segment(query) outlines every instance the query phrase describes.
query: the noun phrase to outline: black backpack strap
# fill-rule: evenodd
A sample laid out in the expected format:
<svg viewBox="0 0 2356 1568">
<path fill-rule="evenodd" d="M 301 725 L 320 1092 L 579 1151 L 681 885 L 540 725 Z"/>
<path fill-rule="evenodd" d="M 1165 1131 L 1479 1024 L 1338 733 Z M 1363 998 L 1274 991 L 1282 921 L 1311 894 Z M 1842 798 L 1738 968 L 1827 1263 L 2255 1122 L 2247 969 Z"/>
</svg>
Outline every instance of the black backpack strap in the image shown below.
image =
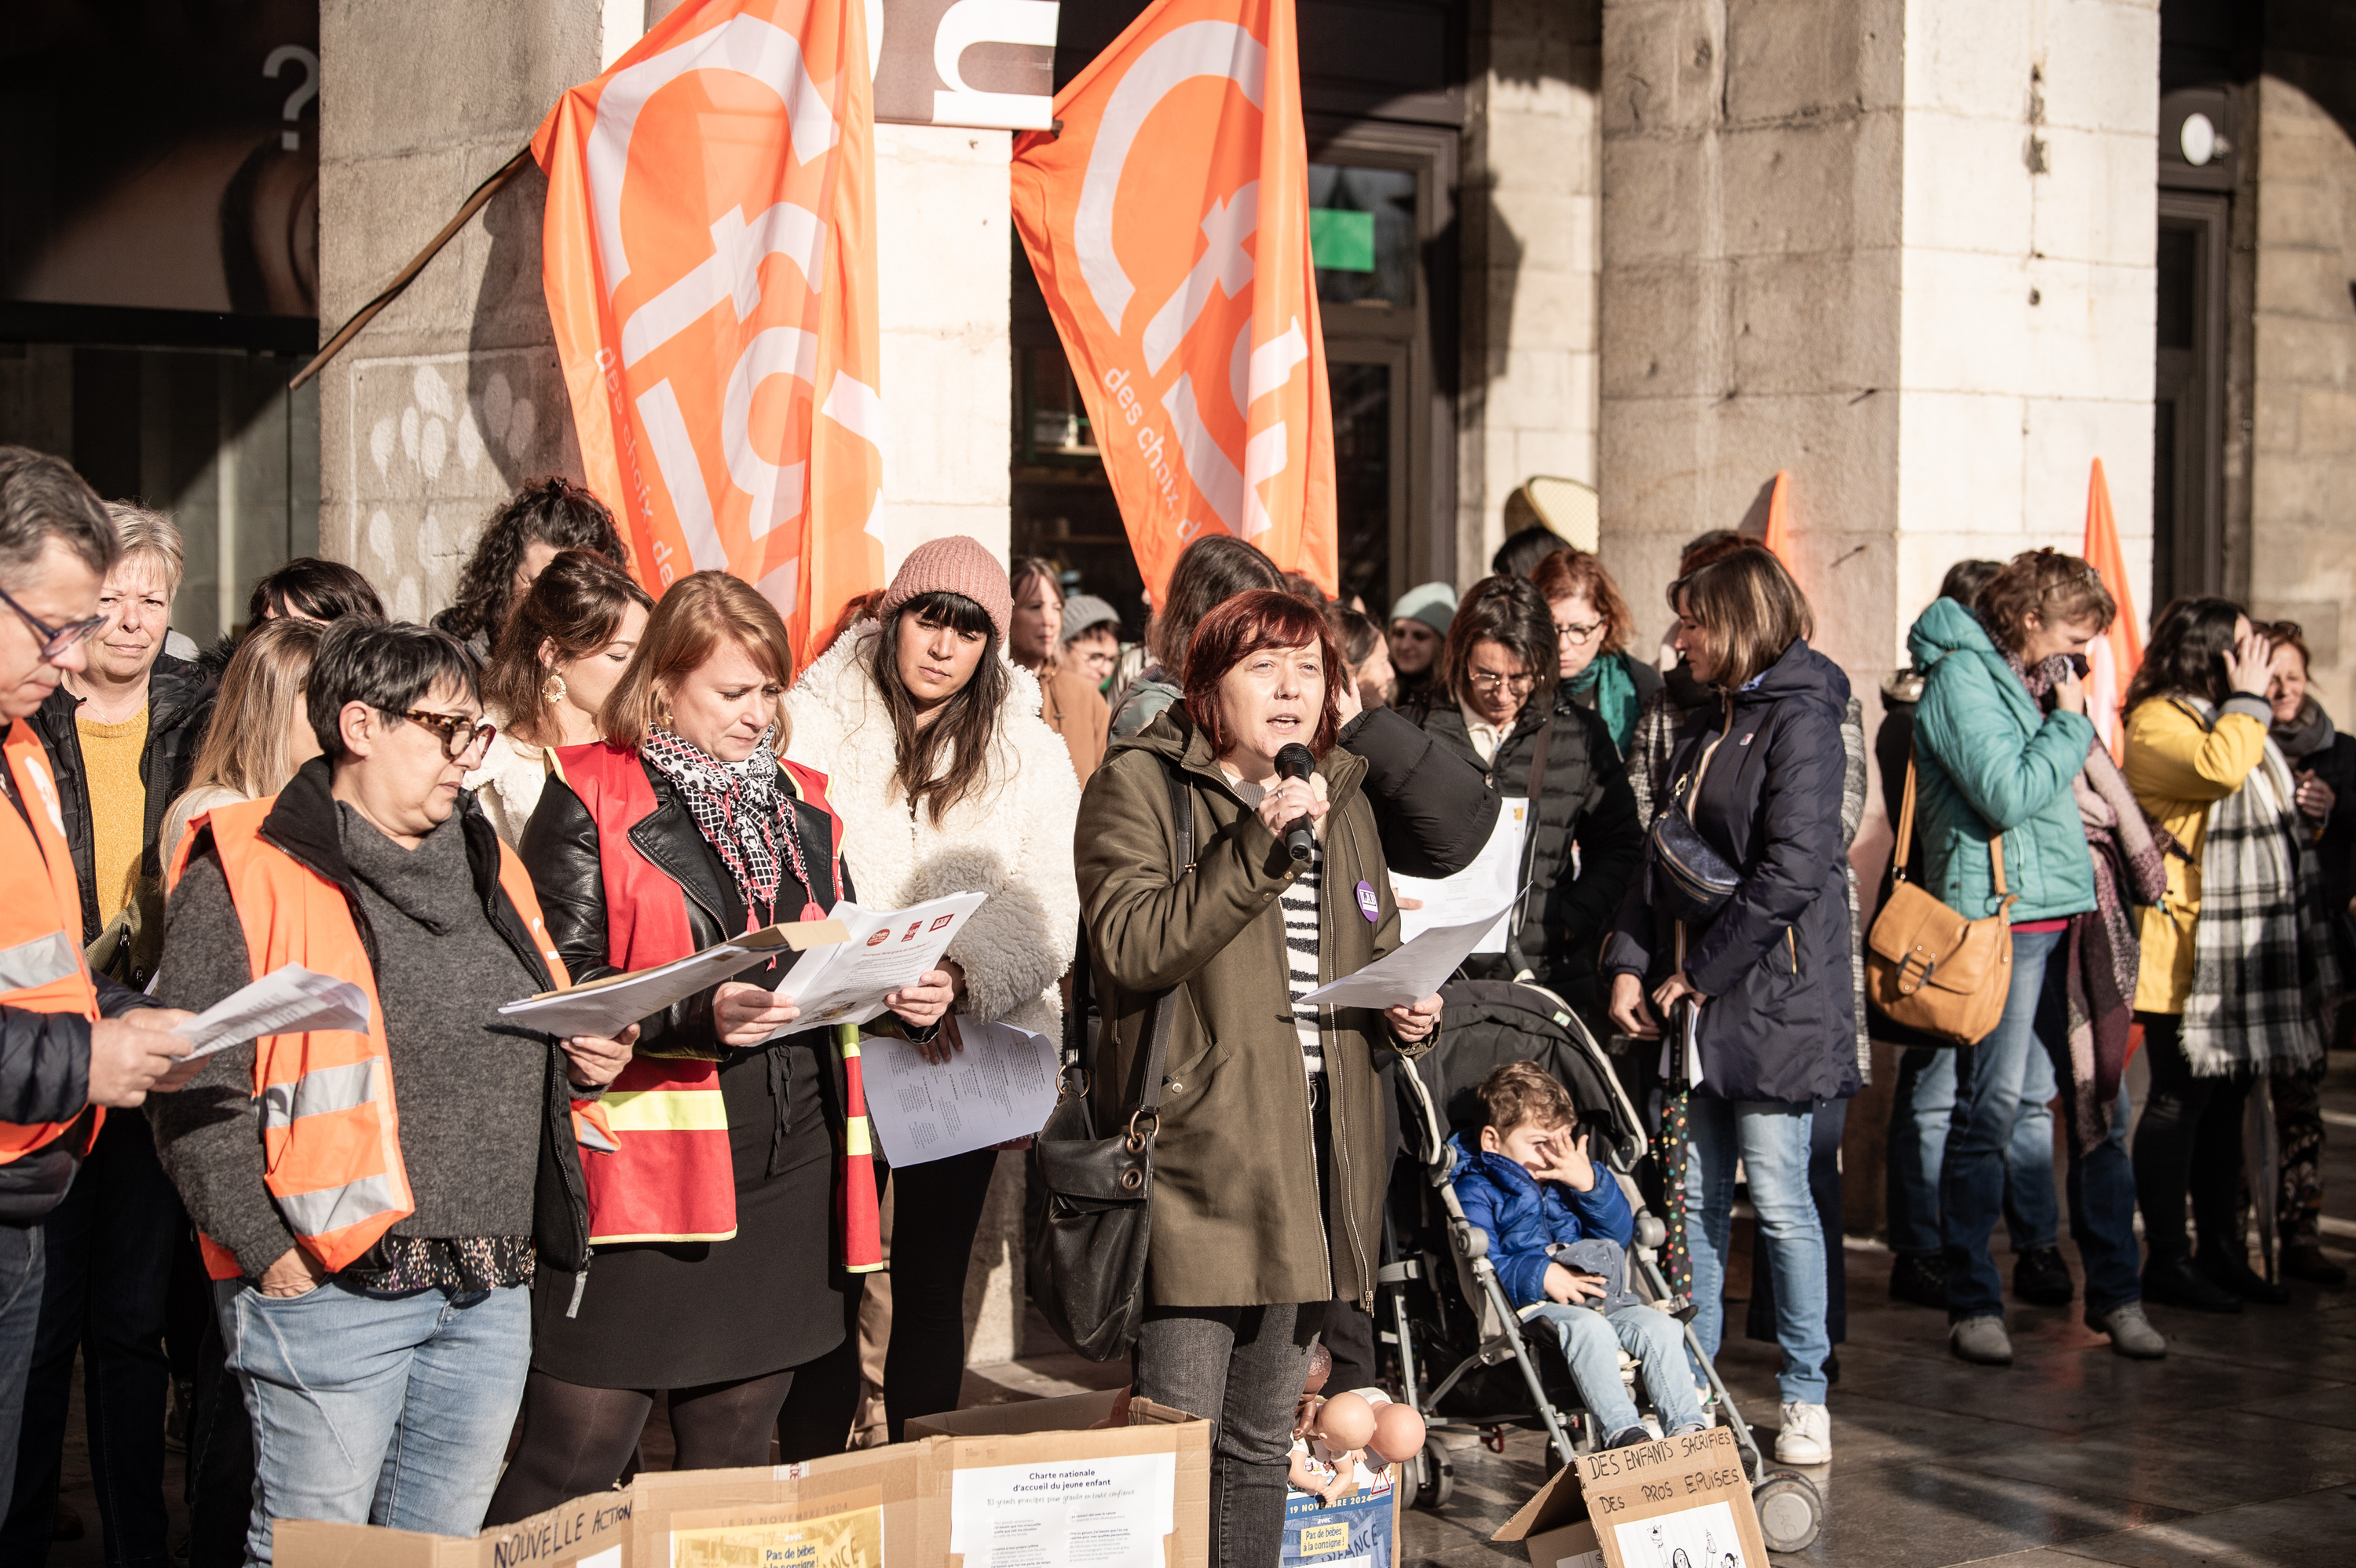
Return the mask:
<svg viewBox="0 0 2356 1568">
<path fill-rule="evenodd" d="M 1093 1005 L 1093 980 L 1087 919 L 1083 914 L 1076 944 L 1072 1002 L 1066 1014 L 1063 1061 L 1066 1072 L 1076 1067 L 1086 1075 L 1094 1073 L 1087 1036 L 1088 1014 Z M 1175 987 L 1162 992 L 1152 1009 L 1145 1078 L 1138 1111 L 1131 1118 L 1132 1134 L 1139 1115 L 1158 1117 L 1174 1001 Z M 1192 795 L 1180 768 L 1166 759 L 1161 760 L 1169 794 L 1176 846 L 1175 875 L 1183 875 L 1194 869 L 1194 827 Z"/>
</svg>

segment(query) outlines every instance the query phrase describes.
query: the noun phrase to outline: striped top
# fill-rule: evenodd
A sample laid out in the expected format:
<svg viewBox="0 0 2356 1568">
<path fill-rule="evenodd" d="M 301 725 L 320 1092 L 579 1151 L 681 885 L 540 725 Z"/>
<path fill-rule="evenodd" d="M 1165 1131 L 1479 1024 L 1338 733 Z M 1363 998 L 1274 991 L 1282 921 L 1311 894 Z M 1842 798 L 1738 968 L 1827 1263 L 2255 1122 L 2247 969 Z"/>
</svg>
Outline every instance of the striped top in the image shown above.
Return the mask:
<svg viewBox="0 0 2356 1568">
<path fill-rule="evenodd" d="M 1321 846 L 1314 848 L 1309 865 L 1298 873 L 1280 899 L 1284 919 L 1288 958 L 1288 984 L 1306 1071 L 1313 1076 L 1323 1072 L 1321 1005 L 1306 1003 L 1301 998 L 1320 986 L 1320 937 L 1323 854 Z"/>
<path fill-rule="evenodd" d="M 1323 1072 L 1321 1005 L 1304 1003 L 1301 998 L 1319 987 L 1323 858 L 1322 845 L 1312 843 L 1312 855 L 1308 866 L 1297 873 L 1280 899 L 1285 928 L 1288 965 L 1288 986 L 1306 1072 L 1313 1076 Z M 1250 809 L 1256 812 L 1266 792 L 1263 787 L 1229 775 L 1230 791 Z"/>
</svg>

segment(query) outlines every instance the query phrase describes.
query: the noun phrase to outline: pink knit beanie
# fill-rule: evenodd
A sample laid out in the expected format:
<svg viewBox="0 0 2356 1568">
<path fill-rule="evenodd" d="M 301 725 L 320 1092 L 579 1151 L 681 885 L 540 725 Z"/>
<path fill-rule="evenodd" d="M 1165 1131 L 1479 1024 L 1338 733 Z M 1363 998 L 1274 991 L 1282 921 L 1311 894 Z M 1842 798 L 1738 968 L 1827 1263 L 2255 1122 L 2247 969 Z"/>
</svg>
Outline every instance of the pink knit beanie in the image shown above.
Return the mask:
<svg viewBox="0 0 2356 1568">
<path fill-rule="evenodd" d="M 907 554 L 878 607 L 878 618 L 888 618 L 901 604 L 927 592 L 943 592 L 960 595 L 979 603 L 990 619 L 1003 647 L 1012 606 L 1008 574 L 981 543 L 969 536 L 949 536 L 926 541 Z"/>
</svg>

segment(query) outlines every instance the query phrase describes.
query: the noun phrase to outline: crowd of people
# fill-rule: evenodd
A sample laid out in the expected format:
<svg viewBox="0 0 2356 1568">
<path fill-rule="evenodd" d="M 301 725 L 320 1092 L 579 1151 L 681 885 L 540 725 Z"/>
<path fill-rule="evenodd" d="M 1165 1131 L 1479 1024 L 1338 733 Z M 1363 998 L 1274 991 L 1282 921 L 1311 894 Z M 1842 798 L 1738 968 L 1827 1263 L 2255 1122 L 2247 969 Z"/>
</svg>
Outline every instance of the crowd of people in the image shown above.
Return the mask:
<svg viewBox="0 0 2356 1568">
<path fill-rule="evenodd" d="M 2009 1227 L 2015 1300 L 2057 1306 L 2079 1293 L 2057 1239 L 2066 1205 L 2089 1325 L 2133 1359 L 2167 1353 L 2143 1301 L 2213 1312 L 2287 1300 L 2283 1276 L 2342 1283 L 2319 1244 L 2322 1066 L 2349 965 L 2356 752 L 2309 693 L 2304 635 L 2213 598 L 2169 604 L 2126 698 L 2117 761 L 2089 716 L 2084 655 L 2118 611 L 2085 561 L 2049 550 L 1956 566 L 1914 624 L 1874 736 L 1796 581 L 1756 539 L 1707 534 L 1684 552 L 1657 658 L 1601 560 L 1529 529 L 1473 585 L 1420 584 L 1376 617 L 1216 535 L 1182 553 L 1139 641 L 1052 562 L 935 539 L 841 617 L 804 668 L 774 607 L 729 575 L 701 571 L 649 595 L 600 501 L 561 478 L 529 485 L 487 522 L 448 612 L 404 624 L 348 567 L 295 560 L 254 584 L 244 624 L 191 660 L 165 651 L 182 548 L 167 517 L 98 497 L 58 459 L 0 448 L 0 720 L 6 721 L 0 994 L 0 1557 L 36 1564 L 60 1527 L 59 1466 L 77 1357 L 110 1562 L 166 1563 L 164 1445 L 186 1443 L 192 1564 L 271 1562 L 273 1520 L 327 1518 L 454 1534 L 515 1520 L 632 1474 L 658 1398 L 684 1469 L 811 1458 L 958 1403 L 967 1275 L 999 1150 L 884 1169 L 854 1103 L 862 1051 L 949 1059 L 982 1022 L 1087 1042 L 1094 1124 L 1152 1136 L 1151 1235 L 1132 1360 L 1139 1392 L 1212 1419 L 1214 1560 L 1274 1563 L 1299 1394 L 1314 1351 L 1344 1388 L 1380 1381 L 1373 1309 L 1402 1062 L 1433 1048 L 1442 997 L 1376 1011 L 1304 999 L 1400 944 L 1401 878 L 1447 878 L 1472 865 L 1510 805 L 1526 817 L 1502 949 L 1468 959 L 1464 977 L 1544 986 L 1591 1028 L 1655 1128 L 1645 1191 L 1673 1221 L 1670 1278 L 1705 1356 L 1719 1348 L 1739 1193 L 1756 1218 L 1749 1331 L 1781 1346 L 1779 1458 L 1822 1464 L 1847 1300 L 1838 1149 L 1877 1038 L 1901 1050 L 1887 1143 L 1893 1296 L 1944 1310 L 1959 1358 L 2011 1360 L 1993 1231 Z M 1521 1062 L 1483 1083 L 1483 1125 L 1452 1129 L 1463 1205 L 1495 1239 L 1501 1280 L 1553 1338 L 1608 1442 L 1646 1435 L 1616 1364 L 1631 1349 L 1663 1431 L 1704 1424 L 1676 1321 L 1612 1275 L 1633 1221 L 1561 1084 Z M 860 1030 L 808 1026 L 771 963 L 604 1037 L 547 1038 L 500 1018 L 514 998 L 664 963 L 753 928 L 964 892 L 988 895 L 940 962 Z M 1970 1044 L 1918 1033 L 1869 1009 L 1856 843 L 1872 753 L 1900 835 L 1888 872 L 2010 935 L 1998 1021 Z M 270 1035 L 193 1059 L 177 1028 L 284 964 L 353 982 L 371 1004 L 367 1029 Z M 2245 1107 L 2264 1084 L 2280 1136 L 2279 1170 L 2245 1175 Z M 2252 1205 L 2278 1217 L 2281 1248 L 2263 1273 L 2245 1243 Z M 2138 1119 L 2124 1070 L 2138 1040 L 2151 1070 Z"/>
</svg>

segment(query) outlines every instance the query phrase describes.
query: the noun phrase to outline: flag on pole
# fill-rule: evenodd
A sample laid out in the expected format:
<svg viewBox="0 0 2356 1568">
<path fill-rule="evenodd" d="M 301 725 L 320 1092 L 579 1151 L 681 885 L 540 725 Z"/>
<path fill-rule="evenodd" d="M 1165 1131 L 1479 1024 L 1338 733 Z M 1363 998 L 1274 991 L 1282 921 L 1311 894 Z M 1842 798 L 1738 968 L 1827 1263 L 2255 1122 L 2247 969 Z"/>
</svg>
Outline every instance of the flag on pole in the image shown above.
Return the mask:
<svg viewBox="0 0 2356 1568">
<path fill-rule="evenodd" d="M 1332 419 L 1311 242 L 1306 156 L 1292 0 L 1158 0 L 1055 99 L 1062 132 L 1019 136 L 1012 166 L 1013 217 L 1079 385 L 1144 582 L 1159 595 L 1179 550 L 1204 532 L 1231 534 L 1261 547 L 1280 568 L 1305 572 L 1331 594 L 1338 586 Z"/>
<path fill-rule="evenodd" d="M 535 135 L 532 153 L 550 178 L 542 237 L 544 284 L 589 485 L 620 518 L 637 577 L 658 595 L 680 575 L 721 568 L 754 584 L 781 613 L 801 659 L 849 598 L 884 582 L 882 546 L 870 529 L 881 482 L 872 98 L 864 5 L 859 0 L 688 0 L 596 80 L 566 92 Z"/>
<path fill-rule="evenodd" d="M 2124 760 L 2123 699 L 2143 656 L 2143 641 L 2102 461 L 2098 456 L 2092 461 L 2082 555 L 2103 581 L 2117 608 L 2108 633 L 2089 646 L 2086 690 L 2089 715 L 2114 759 Z"/>
<path fill-rule="evenodd" d="M 1788 571 L 1796 570 L 1791 549 L 1791 527 L 1789 512 L 1789 472 L 1780 469 L 1775 475 L 1770 496 L 1762 542 Z"/>
</svg>

